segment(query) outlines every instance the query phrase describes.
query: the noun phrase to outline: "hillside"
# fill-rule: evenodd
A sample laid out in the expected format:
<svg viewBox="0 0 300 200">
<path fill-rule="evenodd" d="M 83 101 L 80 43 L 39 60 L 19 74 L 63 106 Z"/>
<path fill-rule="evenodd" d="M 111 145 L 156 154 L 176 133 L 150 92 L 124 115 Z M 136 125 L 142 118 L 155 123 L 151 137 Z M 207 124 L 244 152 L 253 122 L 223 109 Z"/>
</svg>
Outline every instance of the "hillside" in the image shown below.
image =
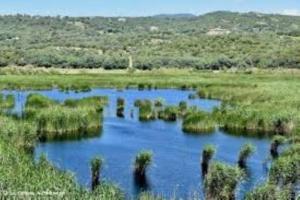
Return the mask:
<svg viewBox="0 0 300 200">
<path fill-rule="evenodd" d="M 194 16 L 186 14 L 172 15 L 161 15 L 150 17 L 125 18 L 121 17 L 47 17 L 20 15 L 0 17 L 0 67 L 12 65 L 23 66 L 28 65 L 48 67 L 79 68 L 100 68 L 111 69 L 128 67 L 129 56 L 131 55 L 133 67 L 141 69 L 148 69 L 160 67 L 171 67 L 205 69 L 217 69 L 235 67 L 243 68 L 250 67 L 260 67 L 264 68 L 273 67 L 300 68 L 300 17 L 254 13 L 237 13 L 221 11 L 198 16 Z"/>
</svg>

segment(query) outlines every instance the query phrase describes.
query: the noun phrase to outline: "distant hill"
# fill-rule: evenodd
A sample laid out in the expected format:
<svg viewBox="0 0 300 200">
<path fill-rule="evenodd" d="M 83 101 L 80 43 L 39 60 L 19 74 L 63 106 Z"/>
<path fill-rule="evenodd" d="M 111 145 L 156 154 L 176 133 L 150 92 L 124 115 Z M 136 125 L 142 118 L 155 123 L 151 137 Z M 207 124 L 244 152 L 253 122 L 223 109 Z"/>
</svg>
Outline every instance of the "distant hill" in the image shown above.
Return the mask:
<svg viewBox="0 0 300 200">
<path fill-rule="evenodd" d="M 149 69 L 157 67 L 185 67 L 201 69 L 216 69 L 234 67 L 283 67 L 300 68 L 300 17 L 271 14 L 265 14 L 252 12 L 244 13 L 220 11 L 197 16 L 186 14 L 164 14 L 148 17 L 50 17 L 19 15 L 0 16 L 0 66 L 15 65 L 19 66 L 30 65 L 47 67 L 98 68 L 102 67 L 106 69 L 123 68 L 128 67 L 128 56 L 132 55 L 133 66 L 142 69 Z"/>
<path fill-rule="evenodd" d="M 196 15 L 187 13 L 181 13 L 179 14 L 162 14 L 152 16 L 155 18 L 190 18 L 197 17 Z"/>
</svg>

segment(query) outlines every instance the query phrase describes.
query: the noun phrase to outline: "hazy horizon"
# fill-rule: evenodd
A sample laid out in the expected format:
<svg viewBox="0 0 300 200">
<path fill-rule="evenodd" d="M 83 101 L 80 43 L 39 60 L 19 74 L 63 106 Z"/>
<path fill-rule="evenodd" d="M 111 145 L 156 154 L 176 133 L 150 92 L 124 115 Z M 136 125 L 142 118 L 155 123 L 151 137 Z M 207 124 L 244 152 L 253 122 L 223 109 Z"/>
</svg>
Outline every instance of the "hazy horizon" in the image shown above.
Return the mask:
<svg viewBox="0 0 300 200">
<path fill-rule="evenodd" d="M 163 14 L 186 14 L 201 15 L 212 12 L 219 11 L 227 11 L 244 13 L 251 12 L 255 12 L 269 14 L 274 14 L 295 15 L 300 16 L 300 1 L 296 0 L 273 0 L 271 3 L 270 0 L 263 1 L 257 0 L 210 0 L 208 4 L 206 0 L 162 0 L 116 0 L 112 1 L 106 0 L 66 0 L 62 1 L 56 0 L 28 0 L 24 1 L 20 0 L 11 0 L 8 2 L 5 0 L 0 0 L 0 15 L 11 15 L 20 14 L 46 16 L 92 16 L 115 17 L 138 17 L 151 16 Z"/>
</svg>

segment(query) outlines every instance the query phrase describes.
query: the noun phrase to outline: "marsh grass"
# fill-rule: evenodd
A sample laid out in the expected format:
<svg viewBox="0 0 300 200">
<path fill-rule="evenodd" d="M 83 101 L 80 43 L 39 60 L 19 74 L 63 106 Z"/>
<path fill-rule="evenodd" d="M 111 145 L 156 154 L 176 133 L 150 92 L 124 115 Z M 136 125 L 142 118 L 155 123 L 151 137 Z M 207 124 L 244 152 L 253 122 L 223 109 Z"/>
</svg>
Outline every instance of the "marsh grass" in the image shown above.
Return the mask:
<svg viewBox="0 0 300 200">
<path fill-rule="evenodd" d="M 47 140 L 56 139 L 62 137 L 66 137 L 66 135 L 74 135 L 78 136 L 78 134 L 83 136 L 91 132 L 93 133 L 98 132 L 99 134 L 102 126 L 102 114 L 103 106 L 106 104 L 107 100 L 105 97 L 91 97 L 85 98 L 78 100 L 66 100 L 63 104 L 58 103 L 40 95 L 35 94 L 28 96 L 27 101 L 25 108 L 25 119 L 32 123 L 36 125 L 39 136 L 42 141 Z"/>
<path fill-rule="evenodd" d="M 157 107 L 161 107 L 165 104 L 165 100 L 161 98 L 159 98 L 154 101 L 154 106 Z"/>
<path fill-rule="evenodd" d="M 161 110 L 158 112 L 158 118 L 166 121 L 176 121 L 178 117 L 179 111 L 178 107 L 176 106 L 167 106 L 165 107 Z"/>
<path fill-rule="evenodd" d="M 188 95 L 188 99 L 196 99 L 197 98 L 197 94 L 193 93 Z"/>
<path fill-rule="evenodd" d="M 154 120 L 156 115 L 155 110 L 153 108 L 153 103 L 149 100 L 136 100 L 134 104 L 135 106 L 139 108 L 139 120 L 141 121 L 145 121 Z"/>
<path fill-rule="evenodd" d="M 206 199 L 211 200 L 228 200 L 235 199 L 235 191 L 238 184 L 242 179 L 243 175 L 242 171 L 237 167 L 224 164 L 219 162 L 215 162 L 210 165 L 210 167 L 208 173 L 205 178 L 204 185 L 206 197 Z"/>
<path fill-rule="evenodd" d="M 226 104 L 222 109 L 218 110 L 213 114 L 213 118 L 219 123 L 221 127 L 230 128 L 244 132 L 244 130 L 255 133 L 261 132 L 273 134 L 280 133 L 289 138 L 290 134 L 298 135 L 300 131 L 300 105 L 299 101 L 300 75 L 299 71 L 267 70 L 258 70 L 250 74 L 242 72 L 225 72 L 215 73 L 183 70 L 154 70 L 150 72 L 136 72 L 129 75 L 123 72 L 103 72 L 96 74 L 81 73 L 75 75 L 55 73 L 50 73 L 51 69 L 46 72 L 32 73 L 25 70 L 26 75 L 6 75 L 0 77 L 0 89 L 47 89 L 61 86 L 72 85 L 79 87 L 86 85 L 90 87 L 123 87 L 127 85 L 136 86 L 145 83 L 153 83 L 157 89 L 169 87 L 186 89 L 194 86 L 199 88 L 198 96 L 213 99 L 220 99 Z M 71 175 L 57 170 L 48 164 L 37 164 L 33 162 L 32 156 L 27 154 L 25 149 L 32 148 L 37 137 L 34 123 L 29 121 L 18 121 L 14 119 L 0 116 L 0 135 L 1 139 L 0 143 L 1 163 L 0 167 L 1 181 L 6 189 L 13 192 L 24 191 L 39 192 L 47 190 L 67 193 L 63 196 L 67 199 L 124 199 L 118 189 L 111 185 L 102 184 L 92 193 L 78 186 L 74 181 Z M 259 199 L 267 194 L 267 200 L 272 199 L 275 187 L 281 193 L 280 197 L 290 197 L 291 189 L 287 189 L 282 184 L 287 184 L 294 188 L 295 180 L 299 180 L 299 145 L 295 141 L 287 150 L 279 154 L 277 159 L 272 163 L 269 179 L 267 183 L 271 189 L 256 189 L 254 199 Z M 240 176 L 236 169 L 228 170 L 224 167 L 216 167 L 213 163 L 210 167 L 214 172 L 209 171 L 207 178 L 212 177 L 205 184 L 206 193 L 211 199 L 215 194 L 217 199 L 232 198 L 232 190 L 238 181 Z"/>
<path fill-rule="evenodd" d="M 25 107 L 28 108 L 28 107 L 37 109 L 50 107 L 50 106 L 58 104 L 59 103 L 55 101 L 48 98 L 47 97 L 40 94 L 35 93 L 33 94 L 29 94 L 27 97 Z"/>
<path fill-rule="evenodd" d="M 273 137 L 270 149 L 270 153 L 273 158 L 277 158 L 279 154 L 278 150 L 279 146 L 283 144 L 286 140 L 286 138 L 282 136 L 278 135 Z"/>
<path fill-rule="evenodd" d="M 247 194 L 245 198 L 247 200 L 256 200 L 260 199 L 267 200 L 291 200 L 292 198 L 289 187 L 287 186 L 283 188 L 280 188 L 276 185 L 268 183 L 264 183 L 256 188 L 252 191 Z"/>
<path fill-rule="evenodd" d="M 209 164 L 214 155 L 216 151 L 216 148 L 212 145 L 206 145 L 203 150 L 202 155 L 202 160 L 201 164 L 202 174 L 203 178 L 208 172 L 209 166 Z"/>
<path fill-rule="evenodd" d="M 182 128 L 185 133 L 198 134 L 207 133 L 211 133 L 215 131 L 215 128 L 217 124 L 216 122 L 210 114 L 200 111 L 193 111 L 187 113 L 183 120 Z"/>
<path fill-rule="evenodd" d="M 243 145 L 239 153 L 238 159 L 238 163 L 239 167 L 244 168 L 246 167 L 246 162 L 249 157 L 254 153 L 256 149 L 252 144 L 248 143 L 248 144 Z"/>
<path fill-rule="evenodd" d="M 187 110 L 188 110 L 188 106 L 186 101 L 180 101 L 178 105 L 181 116 L 184 116 L 185 115 Z"/>
<path fill-rule="evenodd" d="M 61 195 L 53 197 L 53 199 L 101 199 L 124 200 L 124 195 L 116 185 L 104 182 L 91 193 L 91 192 L 77 184 L 73 176 L 69 173 L 58 170 L 50 164 L 44 156 L 37 161 L 33 161 L 33 152 L 35 144 L 38 138 L 36 127 L 34 124 L 25 120 L 20 121 L 7 116 L 0 116 L 0 157 L 1 163 L 0 167 L 1 181 L 1 186 L 0 199 L 28 199 L 19 192 L 25 191 L 36 194 L 38 199 L 44 199 L 43 195 L 42 197 L 37 195 L 46 192 Z M 18 195 L 12 197 L 9 193 L 14 193 Z M 47 196 L 45 199 L 52 199 Z"/>
<path fill-rule="evenodd" d="M 125 101 L 123 98 L 118 98 L 117 101 L 117 108 L 116 115 L 121 118 L 124 118 Z"/>
<path fill-rule="evenodd" d="M 13 107 L 14 109 L 15 103 L 15 99 L 14 95 L 6 95 L 6 96 L 0 93 L 0 114 L 2 113 L 6 113 L 12 109 Z"/>
<path fill-rule="evenodd" d="M 90 164 L 91 166 L 91 170 L 92 178 L 91 185 L 93 192 L 100 184 L 100 171 L 103 163 L 103 159 L 100 157 L 98 156 L 92 159 Z"/>
<path fill-rule="evenodd" d="M 144 177 L 146 175 L 146 171 L 149 166 L 151 165 L 152 161 L 153 153 L 150 151 L 142 150 L 144 151 L 139 152 L 136 157 L 134 163 L 134 173 L 137 178 Z"/>
</svg>

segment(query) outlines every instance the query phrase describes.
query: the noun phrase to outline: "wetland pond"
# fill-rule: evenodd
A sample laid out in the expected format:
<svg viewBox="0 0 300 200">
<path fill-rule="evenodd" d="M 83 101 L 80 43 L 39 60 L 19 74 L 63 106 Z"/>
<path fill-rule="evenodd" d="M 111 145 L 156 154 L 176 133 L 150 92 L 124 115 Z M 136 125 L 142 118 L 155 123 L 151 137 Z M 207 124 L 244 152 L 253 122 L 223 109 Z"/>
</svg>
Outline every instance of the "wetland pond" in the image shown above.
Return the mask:
<svg viewBox="0 0 300 200">
<path fill-rule="evenodd" d="M 171 89 L 143 90 L 131 89 L 123 90 L 95 88 L 88 92 L 64 92 L 57 89 L 34 91 L 3 91 L 4 94 L 14 94 L 16 99 L 15 112 L 20 112 L 24 107 L 28 93 L 39 93 L 50 98 L 61 102 L 67 99 L 78 99 L 91 96 L 107 96 L 110 100 L 104 110 L 103 127 L 100 133 L 92 137 L 79 139 L 51 141 L 37 144 L 34 154 L 37 160 L 44 153 L 50 162 L 60 169 L 72 172 L 79 183 L 84 186 L 90 187 L 90 160 L 97 155 L 101 155 L 105 161 L 101 174 L 102 179 L 116 184 L 123 190 L 128 198 L 135 197 L 143 189 L 168 198 L 173 197 L 186 199 L 194 196 L 196 191 L 198 197 L 203 198 L 203 182 L 201 174 L 201 155 L 203 147 L 207 144 L 213 144 L 218 148 L 214 160 L 222 161 L 233 165 L 237 163 L 239 151 L 242 145 L 249 142 L 256 146 L 256 152 L 248 159 L 247 178 L 239 186 L 237 193 L 238 199 L 242 198 L 246 192 L 252 189 L 259 183 L 264 181 L 268 173 L 268 163 L 270 140 L 266 138 L 248 137 L 242 133 L 233 135 L 217 129 L 214 133 L 194 135 L 182 133 L 181 121 L 173 122 L 167 122 L 160 120 L 145 122 L 140 122 L 138 118 L 138 109 L 134 107 L 134 102 L 138 99 L 156 100 L 158 98 L 164 99 L 166 105 L 177 105 L 181 101 L 186 101 L 189 106 L 194 105 L 205 111 L 209 111 L 220 105 L 220 101 L 203 99 L 189 99 L 188 96 L 195 91 Z M 151 150 L 153 154 L 153 162 L 147 173 L 147 185 L 141 188 L 135 184 L 133 176 L 133 164 L 135 156 L 141 150 Z M 119 96 L 125 100 L 125 118 L 116 117 L 116 103 Z"/>
</svg>

